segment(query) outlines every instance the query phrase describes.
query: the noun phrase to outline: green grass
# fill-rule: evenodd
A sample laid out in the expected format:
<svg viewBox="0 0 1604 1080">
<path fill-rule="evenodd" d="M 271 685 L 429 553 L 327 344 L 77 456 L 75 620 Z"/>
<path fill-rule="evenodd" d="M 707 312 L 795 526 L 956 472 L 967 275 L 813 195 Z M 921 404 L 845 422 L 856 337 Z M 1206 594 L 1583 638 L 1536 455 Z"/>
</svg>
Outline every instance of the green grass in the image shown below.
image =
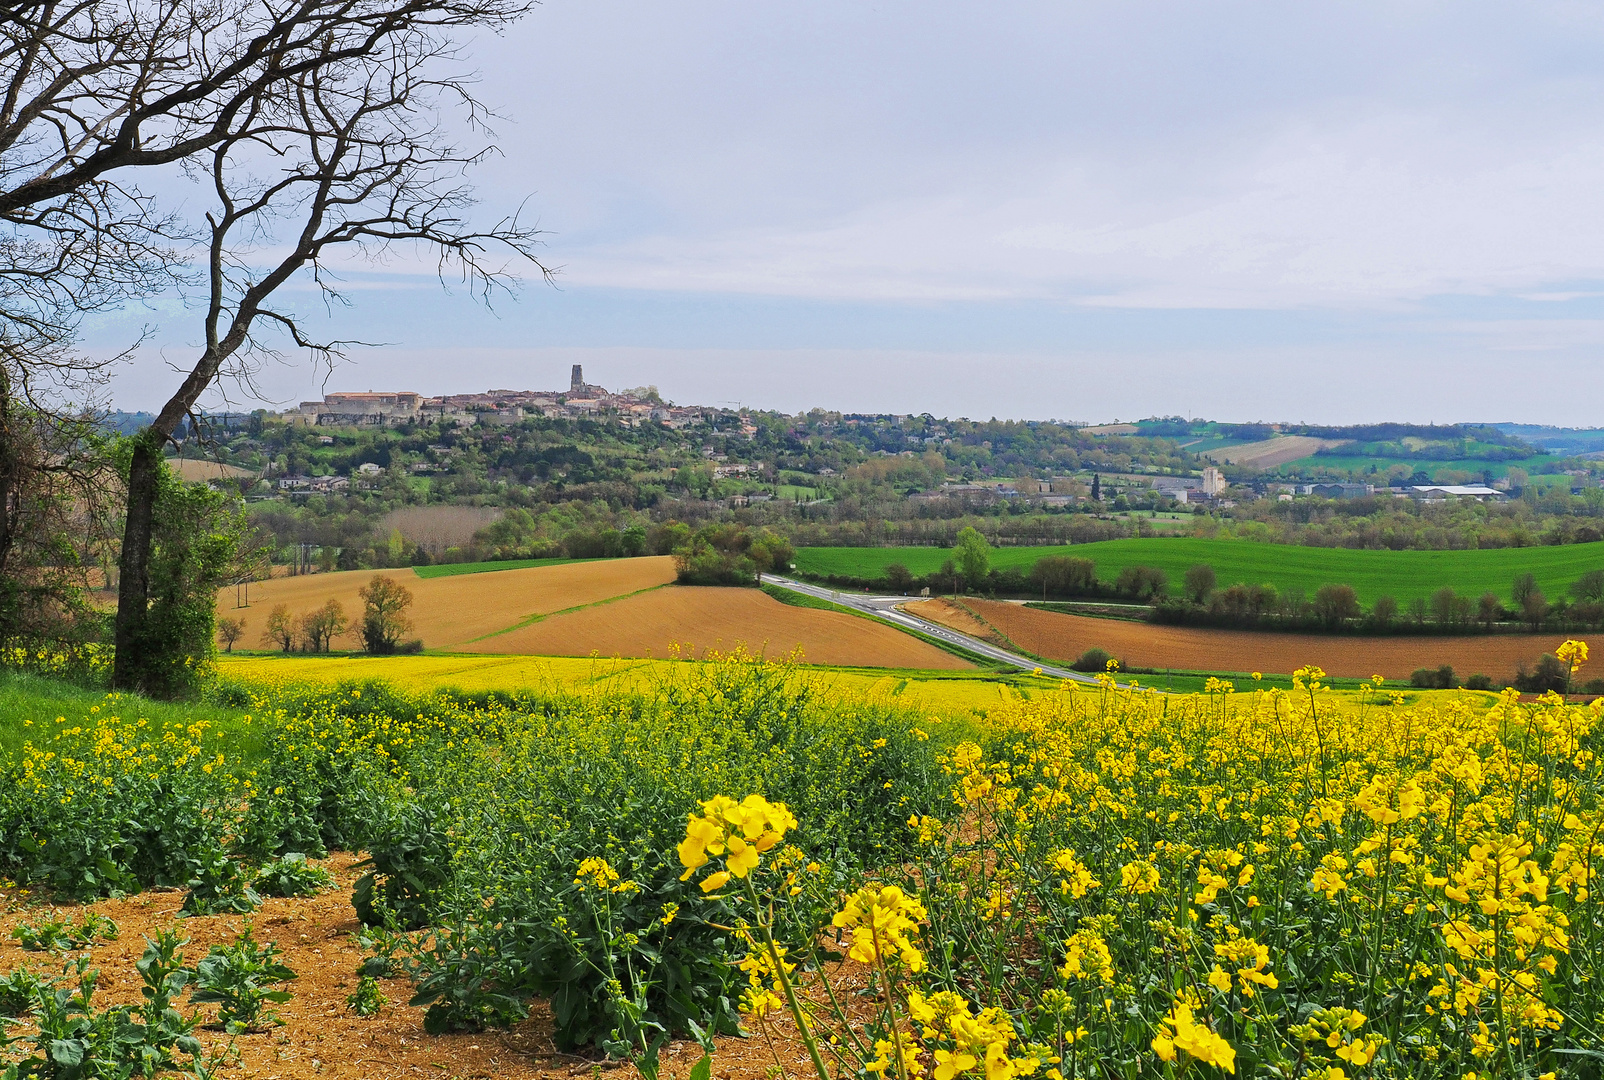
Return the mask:
<svg viewBox="0 0 1604 1080">
<path fill-rule="evenodd" d="M 1455 551 L 1379 551 L 1308 547 L 1182 537 L 1125 539 L 1070 546 L 997 548 L 992 551 L 992 567 L 1027 569 L 1045 555 L 1067 555 L 1094 560 L 1101 580 L 1112 582 L 1125 566 L 1146 565 L 1163 568 L 1176 590 L 1188 568 L 1202 562 L 1212 566 L 1221 587 L 1235 582 L 1271 583 L 1279 590 L 1301 589 L 1310 597 L 1322 584 L 1351 584 L 1366 605 L 1382 594 L 1404 601 L 1427 596 L 1445 584 L 1461 594 L 1476 596 L 1491 590 L 1508 604 L 1513 580 L 1521 572 L 1532 571 L 1539 587 L 1552 600 L 1564 594 L 1566 586 L 1588 570 L 1604 568 L 1604 542 L 1563 546 Z M 801 574 L 879 577 L 889 564 L 900 562 L 918 576 L 934 572 L 952 555 L 950 550 L 931 547 L 875 548 L 799 548 L 795 561 Z"/>
<path fill-rule="evenodd" d="M 581 561 L 597 561 L 566 558 L 546 558 L 540 559 L 511 560 L 429 565 L 413 567 L 415 574 L 422 578 L 431 578 L 526 568 L 552 566 Z"/>
<path fill-rule="evenodd" d="M 162 730 L 182 728 L 202 719 L 227 734 L 227 742 L 252 759 L 260 750 L 245 710 L 206 704 L 157 702 L 130 695 L 109 695 L 103 691 L 85 689 L 66 682 L 8 669 L 0 669 L 0 756 L 13 755 L 28 741 L 43 742 L 42 734 L 60 718 L 78 722 L 92 715 L 92 709 L 126 718 L 131 715 L 147 720 L 157 739 Z"/>
<path fill-rule="evenodd" d="M 1553 455 L 1538 455 L 1521 461 L 1490 461 L 1474 458 L 1442 460 L 1335 454 L 1320 454 L 1301 458 L 1278 467 L 1274 470 L 1289 473 L 1300 473 L 1319 468 L 1366 473 L 1374 465 L 1382 476 L 1377 477 L 1378 482 L 1384 482 L 1384 475 L 1391 466 L 1402 465 L 1412 470 L 1419 469 L 1431 476 L 1441 469 L 1454 469 L 1474 474 L 1479 478 L 1484 471 L 1490 471 L 1494 478 L 1505 477 L 1510 467 L 1521 468 L 1531 473 L 1543 465 L 1560 459 Z M 1363 482 L 1370 482 L 1366 476 Z"/>
</svg>

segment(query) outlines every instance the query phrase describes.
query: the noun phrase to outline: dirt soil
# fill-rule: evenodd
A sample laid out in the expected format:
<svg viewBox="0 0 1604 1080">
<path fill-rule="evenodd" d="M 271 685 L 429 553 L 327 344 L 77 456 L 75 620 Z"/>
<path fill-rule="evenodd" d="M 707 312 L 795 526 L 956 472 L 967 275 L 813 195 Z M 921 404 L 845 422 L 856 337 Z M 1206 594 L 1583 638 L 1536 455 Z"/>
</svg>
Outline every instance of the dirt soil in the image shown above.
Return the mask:
<svg viewBox="0 0 1604 1080">
<path fill-rule="evenodd" d="M 1170 670 L 1289 673 L 1310 663 L 1337 677 L 1367 678 L 1378 673 L 1390 679 L 1407 679 L 1415 669 L 1450 664 L 1461 677 L 1480 672 L 1501 681 L 1511 678 L 1522 660 L 1529 666 L 1560 643 L 1559 636 L 1536 634 L 1503 634 L 1480 636 L 1416 636 L 1364 637 L 1178 627 L 1064 614 L 995 601 L 967 600 L 967 606 L 1019 648 L 1048 659 L 1071 662 L 1088 649 L 1101 648 L 1131 667 Z M 967 633 L 975 633 L 976 618 L 943 599 L 908 604 L 909 612 Z"/>
<path fill-rule="evenodd" d="M 182 952 L 187 965 L 196 963 L 212 945 L 229 943 L 249 924 L 259 942 L 274 941 L 299 979 L 284 985 L 294 997 L 278 1009 L 285 1025 L 236 1039 L 239 1063 L 221 1074 L 241 1080 L 291 1080 L 295 1078 L 493 1078 L 511 1080 L 605 1076 L 619 1080 L 640 1080 L 633 1066 L 558 1053 L 552 1041 L 549 1013 L 538 1003 L 530 1019 L 511 1031 L 430 1036 L 421 1027 L 425 1008 L 406 1005 L 412 990 L 404 978 L 379 980 L 388 1003 L 373 1018 L 362 1018 L 349 1010 L 345 999 L 355 988 L 364 954 L 353 936 L 360 927 L 349 900 L 357 855 L 339 854 L 321 864 L 335 873 L 339 887 L 314 898 L 270 899 L 253 915 L 179 918 L 182 892 L 158 891 L 81 906 L 58 906 L 56 917 L 78 919 L 92 911 L 111 917 L 120 928 L 118 940 L 88 949 L 102 977 L 93 1000 L 98 1007 L 140 1000 L 141 981 L 133 965 L 144 950 L 143 935 L 176 926 L 191 940 Z M 62 957 L 21 950 L 9 935 L 18 922 L 49 918 L 52 910 L 23 896 L 0 894 L 0 976 L 25 966 L 39 972 L 60 971 Z M 775 1063 L 762 1039 L 719 1038 L 712 1075 L 720 1080 L 762 1080 Z M 663 1080 L 684 1080 L 702 1053 L 697 1043 L 671 1043 L 663 1050 Z M 777 1045 L 788 1075 L 804 1075 L 809 1069 L 801 1044 L 781 1038 Z M 225 1046 L 228 1038 L 218 1031 L 197 1031 L 209 1053 Z"/>
<path fill-rule="evenodd" d="M 266 647 L 260 641 L 268 613 L 279 603 L 287 604 L 292 616 L 308 612 L 332 598 L 339 600 L 353 624 L 360 620 L 363 604 L 357 592 L 377 573 L 400 582 L 414 595 L 410 611 L 415 633 L 430 648 L 458 647 L 476 638 L 512 627 L 527 618 L 592 603 L 674 581 L 674 561 L 669 555 L 628 559 L 602 560 L 421 579 L 410 568 L 375 571 L 350 571 L 279 578 L 249 584 L 249 609 L 237 609 L 235 588 L 227 587 L 218 591 L 217 608 L 220 617 L 245 618 L 246 626 L 241 648 Z M 360 649 L 360 642 L 354 632 L 335 639 L 334 649 Z"/>
<path fill-rule="evenodd" d="M 786 605 L 757 590 L 745 588 L 669 587 L 553 616 L 521 629 L 463 647 L 463 651 L 516 653 L 547 656 L 666 657 L 701 657 L 711 650 L 729 652 L 739 646 L 772 658 L 780 658 L 800 647 L 803 661 L 816 664 L 950 670 L 971 668 L 968 662 L 885 625 L 848 614 Z"/>
<path fill-rule="evenodd" d="M 1349 445 L 1354 440 L 1335 440 L 1306 436 L 1281 436 L 1259 442 L 1233 446 L 1207 452 L 1203 456 L 1217 462 L 1268 468 L 1310 456 L 1321 450 Z"/>
</svg>

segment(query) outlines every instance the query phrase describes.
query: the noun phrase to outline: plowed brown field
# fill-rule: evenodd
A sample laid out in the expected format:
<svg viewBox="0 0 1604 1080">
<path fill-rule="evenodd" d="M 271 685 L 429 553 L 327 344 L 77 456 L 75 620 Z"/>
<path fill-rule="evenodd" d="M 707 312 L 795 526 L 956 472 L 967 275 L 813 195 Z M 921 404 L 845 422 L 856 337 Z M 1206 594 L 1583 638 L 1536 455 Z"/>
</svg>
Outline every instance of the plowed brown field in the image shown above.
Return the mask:
<svg viewBox="0 0 1604 1080">
<path fill-rule="evenodd" d="M 502 631 L 527 618 L 592 603 L 671 582 L 675 575 L 673 559 L 667 556 L 606 560 L 423 579 L 409 569 L 340 572 L 274 579 L 250 584 L 250 609 L 236 610 L 234 587 L 218 591 L 218 614 L 246 618 L 246 633 L 241 645 L 252 647 L 258 644 L 269 610 L 284 602 L 295 615 L 317 608 L 331 598 L 338 599 L 354 622 L 361 617 L 362 603 L 357 591 L 377 573 L 401 582 L 415 597 L 410 613 L 417 635 L 430 649 L 461 645 L 477 637 Z M 336 640 L 334 648 L 359 648 L 354 635 Z"/>
<path fill-rule="evenodd" d="M 967 605 L 1020 648 L 1044 658 L 1071 662 L 1089 648 L 1102 648 L 1132 667 L 1177 670 L 1289 673 L 1306 664 L 1316 665 L 1335 677 L 1367 678 L 1378 673 L 1388 678 L 1407 678 L 1417 668 L 1450 665 L 1460 674 L 1485 673 L 1500 681 L 1513 676 L 1520 661 L 1531 665 L 1543 652 L 1552 652 L 1561 639 L 1555 635 L 1507 634 L 1483 636 L 1396 636 L 1371 638 L 1178 627 L 1069 615 L 995 601 L 969 600 Z M 931 600 L 908 605 L 908 611 L 968 633 L 975 633 L 975 618 L 944 600 Z"/>
<path fill-rule="evenodd" d="M 711 650 L 729 652 L 738 646 L 777 659 L 800 647 L 803 661 L 817 664 L 934 669 L 970 668 L 967 662 L 890 627 L 848 614 L 785 605 L 753 588 L 674 588 L 654 591 L 546 618 L 529 626 L 463 647 L 463 651 L 569 656 L 669 657 L 678 645 L 680 657 L 699 657 Z"/>
</svg>

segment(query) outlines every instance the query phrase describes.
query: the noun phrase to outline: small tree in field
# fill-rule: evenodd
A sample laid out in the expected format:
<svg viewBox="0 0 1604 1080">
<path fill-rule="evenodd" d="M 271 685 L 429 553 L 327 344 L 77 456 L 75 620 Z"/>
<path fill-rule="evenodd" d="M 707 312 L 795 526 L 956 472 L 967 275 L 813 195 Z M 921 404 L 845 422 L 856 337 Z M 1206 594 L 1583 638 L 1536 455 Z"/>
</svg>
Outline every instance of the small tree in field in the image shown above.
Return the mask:
<svg viewBox="0 0 1604 1080">
<path fill-rule="evenodd" d="M 360 630 L 368 653 L 387 654 L 395 652 L 402 636 L 411 630 L 413 625 L 406 612 L 413 600 L 411 592 L 402 584 L 382 575 L 376 575 L 358 592 L 364 602 L 364 615 Z"/>
<path fill-rule="evenodd" d="M 269 612 L 261 641 L 265 645 L 276 645 L 284 652 L 289 652 L 294 647 L 297 631 L 296 621 L 290 616 L 287 604 L 278 604 Z"/>
<path fill-rule="evenodd" d="M 225 647 L 225 651 L 231 653 L 234 646 L 243 636 L 245 625 L 244 619 L 234 619 L 225 617 L 218 619 L 217 626 L 218 635 Z"/>
<path fill-rule="evenodd" d="M 959 531 L 956 540 L 955 555 L 959 570 L 972 588 L 977 588 L 985 581 L 990 565 L 990 547 L 983 535 L 973 528 L 967 526 Z"/>
<path fill-rule="evenodd" d="M 1195 604 L 1204 604 L 1215 591 L 1217 584 L 1216 574 L 1210 564 L 1197 564 L 1188 569 L 1184 576 L 1184 585 L 1187 593 Z"/>
<path fill-rule="evenodd" d="M 302 616 L 300 620 L 300 632 L 308 652 L 325 653 L 329 651 L 331 639 L 347 632 L 349 622 L 343 607 L 337 599 L 330 598 L 323 606 Z"/>
</svg>

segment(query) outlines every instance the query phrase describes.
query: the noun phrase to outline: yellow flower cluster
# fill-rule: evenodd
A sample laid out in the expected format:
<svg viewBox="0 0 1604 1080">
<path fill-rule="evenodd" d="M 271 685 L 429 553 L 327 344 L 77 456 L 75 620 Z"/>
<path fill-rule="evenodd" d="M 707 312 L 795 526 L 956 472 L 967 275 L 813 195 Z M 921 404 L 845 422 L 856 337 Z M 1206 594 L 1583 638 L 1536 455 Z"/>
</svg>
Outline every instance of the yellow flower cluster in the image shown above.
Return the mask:
<svg viewBox="0 0 1604 1080">
<path fill-rule="evenodd" d="M 853 942 L 848 955 L 860 963 L 874 964 L 899 963 L 912 973 L 922 971 L 926 965 L 925 956 L 910 939 L 928 914 L 921 902 L 894 885 L 864 887 L 848 897 L 842 910 L 833 916 L 832 923 L 835 927 L 852 931 Z"/>
<path fill-rule="evenodd" d="M 1195 1004 L 1183 998 L 1176 1000 L 1168 1016 L 1161 1022 L 1159 1032 L 1151 1041 L 1152 1050 L 1164 1062 L 1175 1062 L 1181 1054 L 1202 1063 L 1216 1066 L 1234 1075 L 1236 1052 L 1229 1043 L 1206 1024 L 1197 1020 L 1194 1012 Z"/>
<path fill-rule="evenodd" d="M 796 828 L 796 819 L 783 804 L 770 802 L 754 793 L 739 802 L 721 795 L 702 803 L 702 815 L 691 817 L 684 839 L 677 850 L 681 865 L 686 868 L 680 880 L 686 880 L 714 857 L 724 857 L 724 869 L 711 875 L 700 884 L 704 892 L 712 892 L 724 886 L 731 878 L 744 879 L 759 865 L 760 855 L 780 843 L 786 831 Z"/>
</svg>

